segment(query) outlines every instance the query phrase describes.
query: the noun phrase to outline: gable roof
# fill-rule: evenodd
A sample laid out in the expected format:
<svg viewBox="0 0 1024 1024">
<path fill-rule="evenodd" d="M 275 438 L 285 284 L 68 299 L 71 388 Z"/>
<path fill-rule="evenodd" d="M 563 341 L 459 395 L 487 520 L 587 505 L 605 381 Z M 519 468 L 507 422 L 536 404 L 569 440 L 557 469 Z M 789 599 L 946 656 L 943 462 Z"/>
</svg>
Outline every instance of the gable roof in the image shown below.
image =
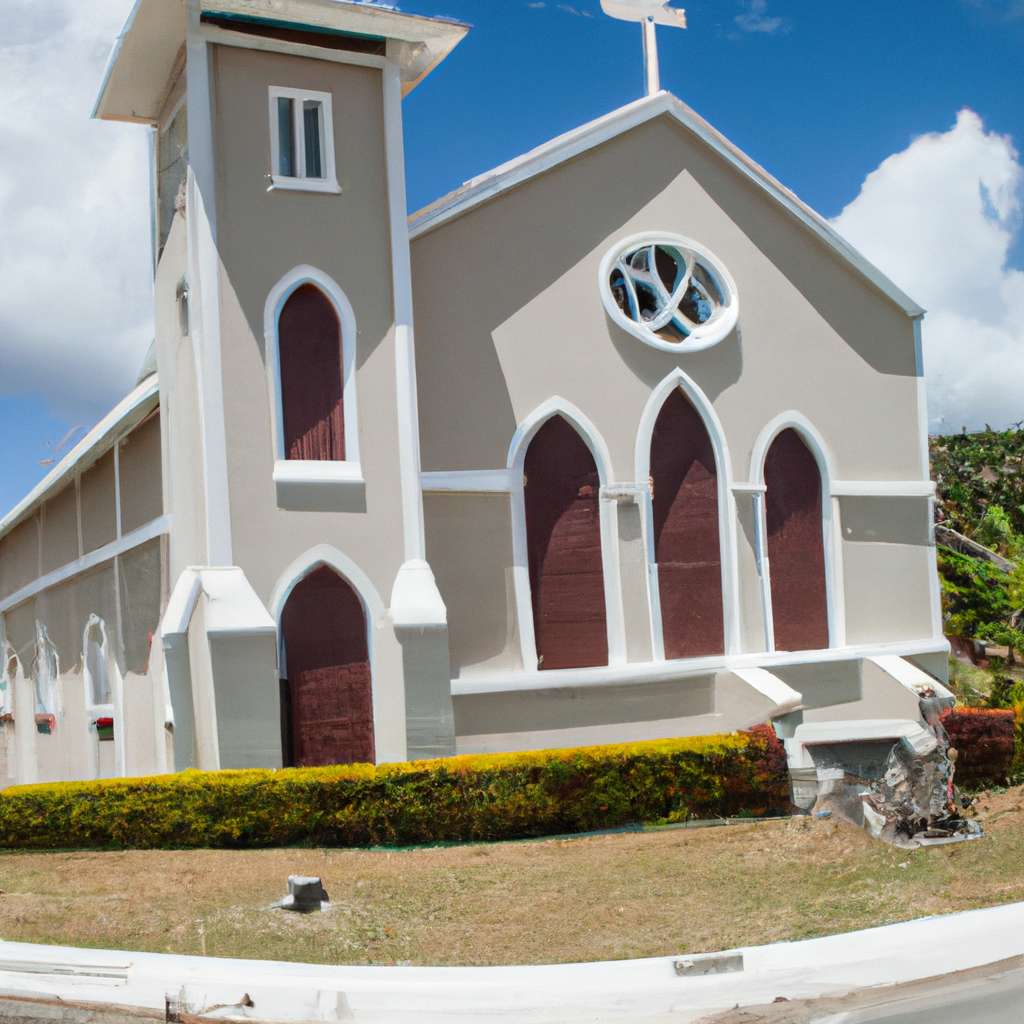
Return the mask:
<svg viewBox="0 0 1024 1024">
<path fill-rule="evenodd" d="M 155 372 L 144 379 L 75 445 L 69 453 L 12 509 L 0 519 L 0 539 L 28 517 L 49 498 L 54 496 L 92 465 L 122 437 L 128 433 L 152 412 L 159 405 L 159 382 Z"/>
<path fill-rule="evenodd" d="M 817 213 L 738 148 L 688 106 L 668 92 L 662 91 L 636 101 L 560 136 L 466 183 L 460 188 L 411 215 L 409 219 L 410 238 L 414 239 L 434 230 L 522 183 L 659 116 L 669 115 L 783 207 L 800 223 L 850 266 L 876 290 L 914 319 L 926 312 L 852 246 Z"/>
</svg>

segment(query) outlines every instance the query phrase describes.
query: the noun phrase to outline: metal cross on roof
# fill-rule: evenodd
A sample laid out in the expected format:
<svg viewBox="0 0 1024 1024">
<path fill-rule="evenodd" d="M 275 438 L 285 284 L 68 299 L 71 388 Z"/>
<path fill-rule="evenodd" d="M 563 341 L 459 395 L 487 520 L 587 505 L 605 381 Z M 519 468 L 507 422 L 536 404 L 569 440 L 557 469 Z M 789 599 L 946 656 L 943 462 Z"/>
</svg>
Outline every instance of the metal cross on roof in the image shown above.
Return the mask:
<svg viewBox="0 0 1024 1024">
<path fill-rule="evenodd" d="M 660 84 L 655 31 L 656 24 L 686 28 L 685 10 L 671 7 L 665 0 L 601 0 L 602 11 L 611 17 L 621 20 L 640 22 L 642 26 L 647 95 L 652 95 L 660 90 Z"/>
</svg>

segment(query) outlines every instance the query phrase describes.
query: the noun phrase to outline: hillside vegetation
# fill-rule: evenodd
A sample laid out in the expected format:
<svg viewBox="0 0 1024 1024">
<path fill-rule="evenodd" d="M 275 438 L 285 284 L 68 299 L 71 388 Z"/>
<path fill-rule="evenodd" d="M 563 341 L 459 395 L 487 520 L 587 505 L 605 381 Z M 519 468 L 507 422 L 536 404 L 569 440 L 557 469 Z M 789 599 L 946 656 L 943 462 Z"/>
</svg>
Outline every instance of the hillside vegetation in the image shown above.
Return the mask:
<svg viewBox="0 0 1024 1024">
<path fill-rule="evenodd" d="M 948 546 L 939 536 L 938 557 L 943 594 L 944 633 L 1006 647 L 1006 657 L 989 657 L 987 670 L 951 661 L 951 682 L 962 704 L 1010 709 L 1024 705 L 1024 561 L 1024 431 L 1018 427 L 1000 432 L 990 430 L 933 437 L 930 442 L 932 475 L 937 483 L 936 523 L 1003 557 L 1003 564 Z"/>
</svg>

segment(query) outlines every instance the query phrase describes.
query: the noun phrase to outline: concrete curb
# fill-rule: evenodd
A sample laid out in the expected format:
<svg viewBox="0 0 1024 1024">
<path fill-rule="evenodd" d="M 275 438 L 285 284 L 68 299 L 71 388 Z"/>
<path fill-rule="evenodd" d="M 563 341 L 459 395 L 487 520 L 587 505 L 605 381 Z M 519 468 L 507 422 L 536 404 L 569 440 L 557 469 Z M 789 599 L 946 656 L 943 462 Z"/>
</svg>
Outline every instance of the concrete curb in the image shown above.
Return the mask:
<svg viewBox="0 0 1024 1024">
<path fill-rule="evenodd" d="M 170 1000 L 171 1009 L 212 1019 L 274 1021 L 354 1021 L 369 1024 L 428 1024 L 514 1021 L 521 1024 L 668 1020 L 684 1024 L 717 1009 L 769 1003 L 779 995 L 791 1000 L 843 994 L 854 989 L 907 982 L 981 966 L 1024 953 L 1024 902 L 803 941 L 742 948 L 712 955 L 537 966 L 477 967 L 384 967 L 328 966 L 71 948 L 0 941 L 0 994 L 146 1008 L 163 1015 Z M 740 958 L 742 970 L 728 970 Z M 700 973 L 720 968 L 727 973 Z"/>
</svg>

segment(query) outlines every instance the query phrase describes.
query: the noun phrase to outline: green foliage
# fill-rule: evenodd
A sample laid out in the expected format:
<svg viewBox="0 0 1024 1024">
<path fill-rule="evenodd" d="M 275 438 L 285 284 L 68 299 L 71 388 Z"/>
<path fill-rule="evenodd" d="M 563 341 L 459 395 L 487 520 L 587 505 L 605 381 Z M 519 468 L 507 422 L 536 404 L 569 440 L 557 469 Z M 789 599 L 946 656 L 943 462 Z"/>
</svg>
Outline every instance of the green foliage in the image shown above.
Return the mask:
<svg viewBox="0 0 1024 1024">
<path fill-rule="evenodd" d="M 439 842 L 510 839 L 614 828 L 640 821 L 670 821 L 747 813 L 763 815 L 788 809 L 788 776 L 784 750 L 770 728 L 762 727 L 749 733 L 575 749 L 461 757 L 407 763 L 294 769 L 203 772 L 191 771 L 165 776 L 11 787 L 0 797 L 0 846 L 10 848 L 169 848 L 310 845 L 339 846 L 408 845 Z"/>
<path fill-rule="evenodd" d="M 976 638 L 1009 646 L 1024 653 L 1024 633 L 1010 625 L 1015 608 L 1010 596 L 1011 577 L 990 562 L 961 554 L 939 545 L 937 552 L 943 599 L 945 631 L 949 635 Z"/>
<path fill-rule="evenodd" d="M 1010 541 L 1024 535 L 1024 431 L 1018 427 L 1000 432 L 988 430 L 976 433 L 941 436 L 931 439 L 932 476 L 939 485 L 939 518 L 955 529 L 1012 558 L 1020 554 L 1019 549 L 1011 552 Z M 974 535 L 980 527 L 983 536 Z M 987 515 L 994 508 L 999 512 Z"/>
<path fill-rule="evenodd" d="M 931 438 L 931 472 L 938 485 L 937 519 L 1017 564 L 1011 573 L 1004 573 L 993 564 L 940 547 L 938 560 L 942 587 L 946 634 L 974 638 L 1005 646 L 1024 655 L 1024 631 L 1020 630 L 1024 596 L 1024 432 L 1019 427 L 1001 432 L 990 431 Z"/>
<path fill-rule="evenodd" d="M 1008 710 L 1016 708 L 1018 704 L 1024 704 L 1024 680 L 1015 680 L 1001 672 L 1002 664 L 993 665 L 993 678 L 992 687 L 987 702 L 987 706 L 992 709 L 1004 709 Z M 1000 659 L 992 659 L 993 663 Z"/>
</svg>

